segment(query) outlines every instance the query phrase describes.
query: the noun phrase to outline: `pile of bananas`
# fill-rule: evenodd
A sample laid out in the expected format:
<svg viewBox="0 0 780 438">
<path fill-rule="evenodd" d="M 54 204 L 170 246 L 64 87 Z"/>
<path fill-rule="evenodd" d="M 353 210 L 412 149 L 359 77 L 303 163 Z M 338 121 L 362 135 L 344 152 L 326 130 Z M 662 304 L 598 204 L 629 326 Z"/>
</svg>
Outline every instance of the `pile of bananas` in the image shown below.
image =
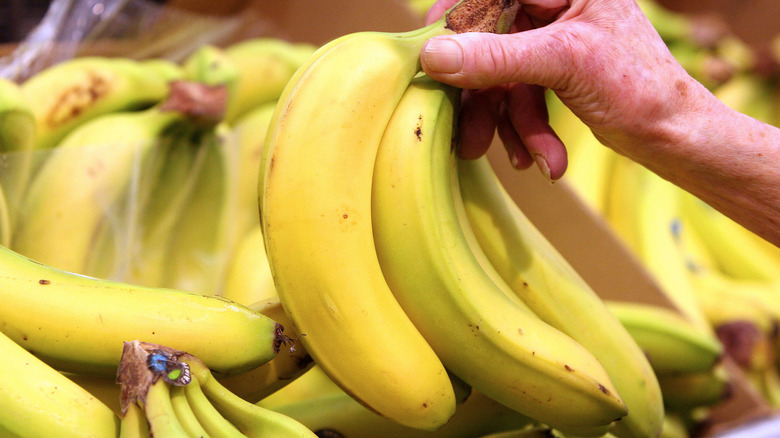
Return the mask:
<svg viewBox="0 0 780 438">
<path fill-rule="evenodd" d="M 778 328 L 780 314 L 780 250 L 686 192 L 644 168 L 600 145 L 588 128 L 554 97 L 548 99 L 551 123 L 570 150 L 569 168 L 564 180 L 596 214 L 600 214 L 654 277 L 668 299 L 677 307 L 693 329 L 687 336 L 696 341 L 702 350 L 697 356 L 702 359 L 709 358 L 719 350 L 737 366 L 728 368 L 722 361 L 704 361 L 690 370 L 661 370 L 650 355 L 663 392 L 667 415 L 684 424 L 689 432 L 705 425 L 712 407 L 728 398 L 730 385 L 737 380 L 746 381 L 771 410 L 780 407 L 780 371 Z M 695 31 L 697 23 L 687 16 L 673 13 L 648 0 L 640 3 L 674 54 L 688 70 L 726 104 L 767 123 L 780 127 L 780 96 L 776 73 L 765 69 L 754 51 L 731 34 Z M 717 35 L 703 41 L 695 35 Z"/>
<path fill-rule="evenodd" d="M 459 92 L 420 73 L 419 54 L 422 43 L 433 35 L 475 30 L 501 33 L 516 12 L 513 1 L 464 0 L 437 23 L 406 33 L 363 32 L 346 35 L 318 48 L 271 38 L 250 39 L 227 47 L 203 46 L 179 64 L 162 59 L 76 58 L 43 70 L 20 84 L 0 80 L 0 347 L 0 435 L 31 437 L 254 436 L 329 437 L 687 437 L 702 409 L 721 401 L 730 379 L 720 360 L 732 350 L 724 327 L 743 327 L 707 308 L 695 285 L 738 281 L 737 271 L 776 273 L 771 266 L 744 266 L 693 233 L 695 215 L 660 207 L 621 207 L 624 223 L 648 209 L 658 230 L 643 229 L 634 235 L 653 235 L 654 251 L 679 249 L 679 276 L 691 287 L 668 295 L 681 310 L 602 300 L 514 204 L 486 159 L 460 161 L 455 154 Z M 761 344 L 741 362 L 762 388 L 772 389 L 775 315 L 760 300 L 766 279 L 753 278 L 755 301 L 739 300 Z M 679 213 L 672 237 L 660 220 Z M 713 213 L 690 199 L 685 205 L 702 216 Z M 580 126 L 568 121 L 561 129 L 575 135 Z M 728 272 L 718 254 L 732 261 Z"/>
</svg>

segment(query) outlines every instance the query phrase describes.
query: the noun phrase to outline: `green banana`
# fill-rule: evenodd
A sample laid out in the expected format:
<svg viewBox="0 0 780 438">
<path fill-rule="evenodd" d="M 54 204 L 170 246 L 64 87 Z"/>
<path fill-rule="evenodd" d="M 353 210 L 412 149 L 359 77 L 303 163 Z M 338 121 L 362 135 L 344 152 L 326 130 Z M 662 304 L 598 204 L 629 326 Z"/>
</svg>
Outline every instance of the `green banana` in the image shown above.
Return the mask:
<svg viewBox="0 0 780 438">
<path fill-rule="evenodd" d="M 625 405 L 603 367 L 591 353 L 573 339 L 544 322 L 516 298 L 506 283 L 488 273 L 475 255 L 466 229 L 452 138 L 457 93 L 424 76 L 410 83 L 387 126 L 377 154 L 372 185 L 372 220 L 378 258 L 387 282 L 401 306 L 449 370 L 477 390 L 531 418 L 555 428 L 586 436 L 600 429 L 599 436 L 625 415 Z"/>
<path fill-rule="evenodd" d="M 439 359 L 396 302 L 383 277 L 372 242 L 370 185 L 375 154 L 387 121 L 409 82 L 421 70 L 419 54 L 423 44 L 432 36 L 468 30 L 456 18 L 466 18 L 476 12 L 485 20 L 477 20 L 485 31 L 507 30 L 518 5 L 496 0 L 467 0 L 456 5 L 442 20 L 424 28 L 403 33 L 363 32 L 348 34 L 322 46 L 296 71 L 281 95 L 263 150 L 258 191 L 264 240 L 279 297 L 303 345 L 327 374 L 350 394 L 374 410 L 407 426 L 436 430 L 453 414 L 456 402 L 451 383 Z"/>
<path fill-rule="evenodd" d="M 162 101 L 167 95 L 169 91 L 167 80 L 132 59 L 100 57 L 95 56 L 72 58 L 41 71 L 21 83 L 21 90 L 32 107 L 36 120 L 36 139 L 34 147 L 40 149 L 54 147 L 70 132 L 83 123 L 97 116 L 115 112 L 140 109 L 152 106 Z"/>
<path fill-rule="evenodd" d="M 732 381 L 727 368 L 719 364 L 710 370 L 699 372 L 675 374 L 659 374 L 658 378 L 664 397 L 664 403 L 671 412 L 685 412 L 697 408 L 714 405 L 727 399 L 732 391 Z"/>
<path fill-rule="evenodd" d="M 633 302 L 607 301 L 607 307 L 617 318 L 648 357 L 651 365 L 656 374 L 704 372 L 712 368 L 722 357 L 724 353 L 722 345 L 714 338 L 704 334 L 675 310 L 655 305 Z"/>
<path fill-rule="evenodd" d="M 27 351 L 4 334 L 0 333 L 0 412 L 0 435 L 4 437 L 24 437 L 28 438 L 45 437 L 78 437 L 109 438 L 116 437 L 119 431 L 119 420 L 112 410 L 84 389 Z M 4 302 L 4 307 L 10 305 Z"/>
<path fill-rule="evenodd" d="M 5 248 L 0 248 L 0 323 L 2 332 L 56 368 L 65 371 L 114 375 L 121 356 L 123 342 L 128 339 L 143 339 L 177 347 L 197 354 L 213 369 L 224 374 L 236 373 L 257 367 L 273 358 L 283 337 L 280 327 L 272 320 L 241 305 L 219 297 L 208 297 L 169 289 L 157 289 L 87 277 L 55 269 L 24 257 Z M 36 309 L 31 314 L 23 309 Z"/>
<path fill-rule="evenodd" d="M 287 83 L 297 69 L 316 50 L 315 46 L 305 43 L 293 43 L 277 38 L 259 37 L 244 40 L 233 44 L 224 49 L 225 56 L 233 62 L 239 73 L 240 77 L 236 85 L 234 98 L 230 101 L 226 113 L 226 121 L 231 124 L 235 123 L 245 115 L 256 108 L 276 101 Z"/>
</svg>

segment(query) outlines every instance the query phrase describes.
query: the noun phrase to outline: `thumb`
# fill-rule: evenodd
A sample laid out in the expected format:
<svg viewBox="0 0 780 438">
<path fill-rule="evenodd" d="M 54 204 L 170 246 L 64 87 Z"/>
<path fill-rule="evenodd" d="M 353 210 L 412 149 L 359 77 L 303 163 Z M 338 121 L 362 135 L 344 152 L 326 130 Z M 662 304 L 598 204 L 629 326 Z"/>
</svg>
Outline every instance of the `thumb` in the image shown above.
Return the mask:
<svg viewBox="0 0 780 438">
<path fill-rule="evenodd" d="M 553 89 L 558 88 L 564 82 L 572 60 L 569 55 L 572 51 L 568 48 L 563 39 L 554 35 L 557 26 L 551 25 L 545 27 L 511 34 L 467 33 L 435 37 L 426 42 L 421 53 L 421 59 L 423 70 L 434 79 L 461 88 L 484 88 L 505 83 L 518 82 L 537 85 Z"/>
</svg>

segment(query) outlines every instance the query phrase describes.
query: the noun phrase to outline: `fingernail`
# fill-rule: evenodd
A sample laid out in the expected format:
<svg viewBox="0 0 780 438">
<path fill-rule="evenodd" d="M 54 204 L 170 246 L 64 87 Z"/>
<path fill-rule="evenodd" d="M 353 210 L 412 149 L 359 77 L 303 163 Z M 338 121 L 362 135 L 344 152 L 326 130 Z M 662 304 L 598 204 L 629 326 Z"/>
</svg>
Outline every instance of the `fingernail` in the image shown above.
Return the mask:
<svg viewBox="0 0 780 438">
<path fill-rule="evenodd" d="M 424 59 L 427 66 L 430 71 L 442 73 L 455 73 L 461 70 L 463 63 L 463 57 L 462 50 L 459 44 L 451 39 L 441 38 L 434 38 L 427 42 L 424 49 Z"/>
<path fill-rule="evenodd" d="M 553 182 L 551 176 L 551 172 L 547 161 L 543 155 L 539 154 L 534 154 L 533 157 L 537 165 L 544 176 L 549 182 Z"/>
</svg>

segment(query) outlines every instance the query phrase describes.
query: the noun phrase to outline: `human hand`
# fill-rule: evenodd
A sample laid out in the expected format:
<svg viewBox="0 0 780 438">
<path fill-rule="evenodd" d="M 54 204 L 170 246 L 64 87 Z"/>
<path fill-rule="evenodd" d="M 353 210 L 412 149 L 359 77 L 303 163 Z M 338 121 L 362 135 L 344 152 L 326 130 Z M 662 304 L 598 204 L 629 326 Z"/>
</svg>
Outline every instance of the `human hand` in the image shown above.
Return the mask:
<svg viewBox="0 0 780 438">
<path fill-rule="evenodd" d="M 562 177 L 567 165 L 566 150 L 547 122 L 544 89 L 550 89 L 581 119 L 589 126 L 600 141 L 620 153 L 631 156 L 643 153 L 638 149 L 668 135 L 668 128 L 683 111 L 694 111 L 689 103 L 697 94 L 707 91 L 692 79 L 678 63 L 634 0 L 520 0 L 521 8 L 510 34 L 469 33 L 432 38 L 426 44 L 421 55 L 423 70 L 435 79 L 464 89 L 460 123 L 460 157 L 469 159 L 484 155 L 497 129 L 513 165 L 518 168 L 526 168 L 536 162 L 550 180 Z M 426 22 L 435 21 L 458 0 L 440 0 L 429 9 Z"/>
</svg>

